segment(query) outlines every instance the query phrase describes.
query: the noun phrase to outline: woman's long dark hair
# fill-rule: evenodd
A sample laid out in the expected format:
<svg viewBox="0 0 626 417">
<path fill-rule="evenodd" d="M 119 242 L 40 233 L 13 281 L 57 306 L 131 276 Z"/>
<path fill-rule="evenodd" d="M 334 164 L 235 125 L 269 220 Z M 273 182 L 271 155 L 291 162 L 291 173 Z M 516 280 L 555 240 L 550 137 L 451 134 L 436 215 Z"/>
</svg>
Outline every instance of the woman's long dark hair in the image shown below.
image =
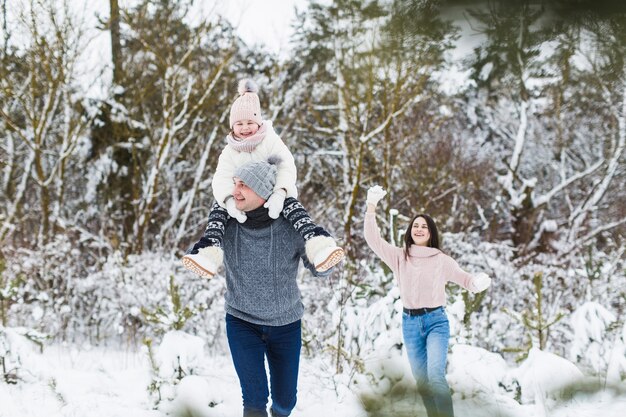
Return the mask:
<svg viewBox="0 0 626 417">
<path fill-rule="evenodd" d="M 427 224 L 430 234 L 430 238 L 426 246 L 434 248 L 440 249 L 439 244 L 439 236 L 437 227 L 434 220 L 428 215 L 420 213 L 420 214 L 415 215 L 409 223 L 404 237 L 405 245 L 404 249 L 405 255 L 405 259 L 408 259 L 409 255 L 409 250 L 411 245 L 415 244 L 411 233 L 413 225 L 416 219 L 420 217 L 424 218 Z"/>
</svg>

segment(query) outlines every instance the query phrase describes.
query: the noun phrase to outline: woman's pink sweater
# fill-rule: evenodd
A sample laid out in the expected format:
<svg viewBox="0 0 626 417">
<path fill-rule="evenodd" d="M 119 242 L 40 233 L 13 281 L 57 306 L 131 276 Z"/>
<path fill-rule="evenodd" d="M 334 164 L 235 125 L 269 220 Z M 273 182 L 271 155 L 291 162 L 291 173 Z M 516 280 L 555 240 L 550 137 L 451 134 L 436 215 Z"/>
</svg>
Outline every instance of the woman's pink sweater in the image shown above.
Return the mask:
<svg viewBox="0 0 626 417">
<path fill-rule="evenodd" d="M 454 282 L 466 289 L 473 291 L 474 287 L 474 279 L 472 275 L 462 270 L 454 259 L 443 253 L 438 249 L 414 245 L 410 247 L 409 258 L 405 260 L 404 250 L 390 244 L 381 238 L 375 213 L 365 213 L 364 234 L 367 243 L 376 255 L 386 263 L 395 275 L 400 291 L 401 299 L 405 308 L 413 309 L 418 308 L 444 306 L 446 301 L 445 286 L 448 281 Z"/>
</svg>

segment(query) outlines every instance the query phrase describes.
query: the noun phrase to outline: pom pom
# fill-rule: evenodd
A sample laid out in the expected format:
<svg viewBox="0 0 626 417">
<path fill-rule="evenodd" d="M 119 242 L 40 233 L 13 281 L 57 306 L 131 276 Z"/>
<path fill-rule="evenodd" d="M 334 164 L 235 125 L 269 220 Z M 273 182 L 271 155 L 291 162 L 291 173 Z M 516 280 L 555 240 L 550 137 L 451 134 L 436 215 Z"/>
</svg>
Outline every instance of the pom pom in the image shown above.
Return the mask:
<svg viewBox="0 0 626 417">
<path fill-rule="evenodd" d="M 281 163 L 282 161 L 282 160 L 279 155 L 270 155 L 267 160 L 268 164 L 273 165 L 277 165 Z"/>
<path fill-rule="evenodd" d="M 254 81 L 250 79 L 243 79 L 239 82 L 238 89 L 239 95 L 242 95 L 246 93 L 257 93 L 258 91 L 258 87 Z"/>
</svg>

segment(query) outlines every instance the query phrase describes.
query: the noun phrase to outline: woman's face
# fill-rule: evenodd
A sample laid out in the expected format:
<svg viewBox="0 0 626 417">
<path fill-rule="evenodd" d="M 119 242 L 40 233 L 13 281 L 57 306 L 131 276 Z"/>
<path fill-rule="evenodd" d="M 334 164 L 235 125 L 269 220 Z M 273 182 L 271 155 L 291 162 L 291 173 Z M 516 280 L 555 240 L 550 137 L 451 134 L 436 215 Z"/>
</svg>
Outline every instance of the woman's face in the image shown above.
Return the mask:
<svg viewBox="0 0 626 417">
<path fill-rule="evenodd" d="M 242 120 L 236 122 L 233 126 L 233 131 L 235 136 L 239 138 L 245 139 L 255 134 L 259 130 L 259 125 L 255 122 L 251 120 Z"/>
<path fill-rule="evenodd" d="M 430 238 L 430 231 L 427 224 L 426 220 L 422 217 L 418 217 L 414 220 L 411 231 L 411 236 L 415 244 L 419 246 L 428 246 Z"/>
</svg>

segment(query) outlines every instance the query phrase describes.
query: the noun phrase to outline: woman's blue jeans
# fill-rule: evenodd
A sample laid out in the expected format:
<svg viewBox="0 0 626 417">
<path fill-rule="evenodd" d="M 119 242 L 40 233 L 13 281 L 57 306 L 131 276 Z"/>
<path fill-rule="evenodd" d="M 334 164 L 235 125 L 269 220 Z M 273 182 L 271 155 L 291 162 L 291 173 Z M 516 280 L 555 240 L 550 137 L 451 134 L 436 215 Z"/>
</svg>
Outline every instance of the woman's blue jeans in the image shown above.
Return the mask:
<svg viewBox="0 0 626 417">
<path fill-rule="evenodd" d="M 226 328 L 228 341 L 235 369 L 239 378 L 243 396 L 244 417 L 266 417 L 269 392 L 265 366 L 266 356 L 269 368 L 272 403 L 272 416 L 280 417 L 289 416 L 296 403 L 298 374 L 301 345 L 301 320 L 282 326 L 266 326 L 250 323 L 228 314 L 226 314 Z"/>
<path fill-rule="evenodd" d="M 405 312 L 402 313 L 402 326 L 404 341 L 413 375 L 417 382 L 418 390 L 422 398 L 429 417 L 454 417 L 450 390 L 445 377 L 450 332 L 448 319 L 444 309 L 439 309 L 420 315 L 410 315 Z"/>
</svg>

